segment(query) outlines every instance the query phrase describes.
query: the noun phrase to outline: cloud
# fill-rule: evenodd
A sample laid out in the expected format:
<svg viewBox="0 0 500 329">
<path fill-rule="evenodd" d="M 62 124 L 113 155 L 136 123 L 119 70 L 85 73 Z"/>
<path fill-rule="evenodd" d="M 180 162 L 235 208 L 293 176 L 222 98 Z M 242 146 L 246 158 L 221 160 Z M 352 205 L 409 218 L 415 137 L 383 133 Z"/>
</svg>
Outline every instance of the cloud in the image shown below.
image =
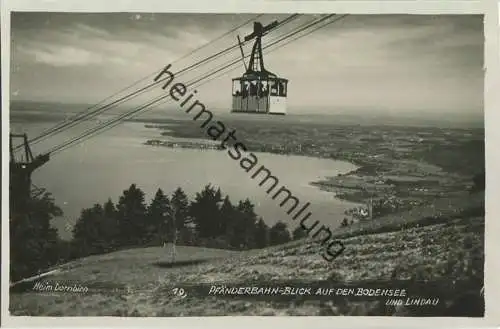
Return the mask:
<svg viewBox="0 0 500 329">
<path fill-rule="evenodd" d="M 265 64 L 269 70 L 290 79 L 290 106 L 323 106 L 409 108 L 444 108 L 469 107 L 482 108 L 483 80 L 483 33 L 481 16 L 355 15 L 351 16 L 265 55 Z M 194 50 L 255 15 L 143 14 L 139 17 L 129 13 L 101 14 L 17 13 L 12 17 L 12 81 L 14 90 L 20 89 L 23 97 L 57 98 L 61 97 L 78 98 L 90 102 L 95 98 L 102 98 Z M 212 82 L 203 88 L 204 101 L 222 108 L 230 103 L 230 79 L 244 71 L 240 63 L 236 71 Z M 236 43 L 236 34 L 245 35 L 252 31 L 250 24 L 182 61 L 174 64 L 174 69 L 179 69 Z M 240 56 L 237 48 L 233 53 L 192 72 L 180 79 L 185 82 Z M 263 38 L 264 45 L 294 28 L 315 18 L 311 15 L 306 15 Z M 266 24 L 275 19 L 282 19 L 288 15 L 265 15 L 259 19 Z M 73 90 L 86 90 L 85 94 L 71 94 Z M 245 53 L 250 54 L 250 42 Z M 46 84 L 48 75 L 52 84 Z M 72 84 L 71 90 L 67 87 L 70 80 Z"/>
<path fill-rule="evenodd" d="M 102 57 L 89 51 L 68 46 L 61 47 L 55 47 L 51 50 L 33 49 L 23 49 L 20 50 L 33 57 L 36 62 L 57 67 L 72 66 L 83 66 L 102 63 L 103 59 Z"/>
<path fill-rule="evenodd" d="M 75 25 L 75 29 L 81 31 L 83 35 L 84 36 L 105 37 L 110 37 L 111 35 L 108 31 L 104 29 L 91 26 L 81 23 L 76 23 Z"/>
<path fill-rule="evenodd" d="M 71 29 L 66 29 L 59 31 L 48 31 L 34 38 L 29 38 L 19 41 L 16 37 L 13 43 L 14 45 L 13 62 L 33 62 L 56 67 L 87 66 L 129 65 L 131 66 L 143 64 L 148 62 L 148 54 L 157 53 L 155 44 L 147 43 L 147 37 L 143 38 L 143 42 L 136 42 L 124 40 L 116 40 L 107 31 L 81 24 L 77 24 Z"/>
</svg>

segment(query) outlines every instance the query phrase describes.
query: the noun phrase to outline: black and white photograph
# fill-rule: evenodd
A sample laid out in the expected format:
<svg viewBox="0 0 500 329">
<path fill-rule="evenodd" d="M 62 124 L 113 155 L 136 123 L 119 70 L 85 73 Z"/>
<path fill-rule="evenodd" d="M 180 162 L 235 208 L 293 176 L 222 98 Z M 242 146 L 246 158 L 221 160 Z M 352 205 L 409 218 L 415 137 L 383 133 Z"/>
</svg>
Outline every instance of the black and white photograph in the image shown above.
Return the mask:
<svg viewBox="0 0 500 329">
<path fill-rule="evenodd" d="M 10 57 L 8 130 L 9 148 L 9 232 L 9 267 L 1 270 L 9 277 L 8 310 L 11 317 L 146 317 L 267 316 L 485 317 L 485 294 L 495 294 L 485 286 L 485 54 L 484 14 L 382 14 L 90 12 L 11 11 L 10 15 Z"/>
</svg>

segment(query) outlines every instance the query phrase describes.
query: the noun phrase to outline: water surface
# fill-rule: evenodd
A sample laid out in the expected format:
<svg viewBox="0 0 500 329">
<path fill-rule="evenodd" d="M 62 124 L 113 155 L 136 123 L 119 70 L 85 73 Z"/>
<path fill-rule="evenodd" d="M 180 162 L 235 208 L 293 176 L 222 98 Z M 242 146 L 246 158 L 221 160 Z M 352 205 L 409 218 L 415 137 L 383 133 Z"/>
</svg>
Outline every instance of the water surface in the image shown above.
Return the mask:
<svg viewBox="0 0 500 329">
<path fill-rule="evenodd" d="M 54 155 L 50 161 L 33 174 L 33 183 L 50 191 L 64 212 L 64 217 L 56 220 L 55 225 L 63 237 L 69 238 L 71 227 L 78 217 L 82 208 L 106 201 L 110 196 L 115 203 L 125 189 L 134 183 L 145 192 L 148 203 L 158 188 L 162 188 L 166 193 L 171 193 L 180 185 L 191 198 L 208 183 L 221 187 L 222 193 L 229 196 L 233 203 L 248 197 L 256 206 L 256 212 L 270 225 L 280 220 L 294 227 L 292 219 L 279 205 L 280 201 L 271 199 L 265 188 L 258 185 L 259 180 L 249 177 L 254 172 L 247 173 L 240 166 L 238 161 L 234 160 L 223 150 L 174 149 L 163 147 L 148 146 L 143 144 L 147 139 L 160 137 L 160 130 L 145 127 L 143 123 L 126 122 L 81 144 Z M 322 191 L 309 183 L 355 169 L 354 165 L 346 162 L 300 156 L 291 156 L 262 153 L 256 153 L 260 164 L 269 169 L 280 180 L 280 185 L 284 185 L 303 203 L 310 202 L 311 218 L 330 225 L 332 229 L 338 226 L 343 217 L 344 210 L 353 204 L 336 199 L 333 193 Z M 78 130 L 72 130 L 71 134 L 63 133 L 32 146 L 34 153 L 47 151 L 50 147 L 78 134 Z M 13 132 L 22 130 L 28 132 L 29 136 L 35 136 L 52 124 L 11 122 Z"/>
</svg>

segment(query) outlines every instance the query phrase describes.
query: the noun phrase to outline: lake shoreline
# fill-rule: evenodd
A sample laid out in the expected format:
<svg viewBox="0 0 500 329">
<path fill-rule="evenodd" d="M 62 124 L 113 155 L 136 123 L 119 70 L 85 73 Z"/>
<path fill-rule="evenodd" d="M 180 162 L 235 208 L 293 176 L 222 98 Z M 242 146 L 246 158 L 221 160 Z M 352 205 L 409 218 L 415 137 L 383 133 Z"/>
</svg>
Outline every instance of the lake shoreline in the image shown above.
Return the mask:
<svg viewBox="0 0 500 329">
<path fill-rule="evenodd" d="M 446 151 L 435 149 L 447 143 L 468 152 L 472 149 L 466 143 L 476 143 L 472 130 L 464 137 L 463 131 L 453 129 L 445 130 L 433 128 L 423 129 L 375 126 L 368 129 L 362 126 L 335 126 L 331 128 L 320 124 L 288 123 L 274 120 L 267 123 L 231 122 L 233 130 L 238 130 L 238 141 L 242 140 L 248 152 L 263 153 L 286 156 L 300 156 L 309 158 L 349 163 L 352 167 L 347 170 L 343 170 L 334 175 L 324 175 L 308 182 L 309 185 L 322 191 L 332 193 L 337 200 L 353 204 L 350 210 L 364 208 L 370 202 L 382 202 L 394 210 L 407 210 L 417 206 L 432 203 L 437 199 L 470 188 L 470 174 L 478 168 L 473 161 L 464 168 L 457 167 L 454 162 L 440 156 Z M 220 150 L 220 142 L 208 139 L 204 131 L 186 122 L 166 122 L 165 127 L 160 124 L 153 125 L 160 133 L 161 137 L 149 140 L 146 144 L 175 148 L 213 149 Z M 312 133 L 316 138 L 310 139 Z"/>
<path fill-rule="evenodd" d="M 145 147 L 144 142 L 154 139 L 171 140 L 166 136 L 158 136 L 171 126 L 162 126 L 160 131 L 157 126 L 145 127 L 145 123 L 127 122 L 104 134 L 98 135 L 76 147 L 70 149 L 53 158 L 48 165 L 39 168 L 33 176 L 33 183 L 49 191 L 65 214 L 54 219 L 54 225 L 63 239 L 71 239 L 71 229 L 81 214 L 81 210 L 110 199 L 117 203 L 124 190 L 134 183 L 145 192 L 145 200 L 148 205 L 158 188 L 169 194 L 180 186 L 189 197 L 194 197 L 205 185 L 210 184 L 220 187 L 223 194 L 229 196 L 235 202 L 249 198 L 255 205 L 256 212 L 270 227 L 279 221 L 289 223 L 289 216 L 279 204 L 266 193 L 267 188 L 259 186 L 260 179 L 249 177 L 227 153 L 221 154 L 214 152 L 199 152 L 200 144 L 206 145 L 214 141 L 202 141 L 196 138 L 171 138 L 176 141 L 183 141 L 184 149 Z M 310 186 L 310 182 L 353 169 L 352 165 L 345 163 L 336 164 L 330 160 L 321 160 L 303 156 L 291 158 L 268 153 L 260 154 L 256 153 L 260 162 L 276 174 L 281 184 L 290 190 L 298 200 L 311 202 L 314 215 L 333 228 L 339 225 L 345 210 L 352 207 L 351 203 L 335 198 L 333 194 Z M 68 132 L 37 144 L 34 150 L 35 154 L 71 138 L 74 133 Z M 35 136 L 50 128 L 48 123 L 35 123 L 18 128 L 25 130 L 31 136 Z M 188 145 L 186 141 L 197 142 Z M 174 123 L 173 130 L 178 129 Z M 297 224 L 290 221 L 291 226 Z"/>
<path fill-rule="evenodd" d="M 209 150 L 216 150 L 218 151 L 225 150 L 219 142 L 213 142 L 209 140 L 201 140 L 196 142 L 190 141 L 186 138 L 181 137 L 174 140 L 168 140 L 150 139 L 145 142 L 144 145 L 177 149 L 195 149 L 204 151 Z M 360 167 L 344 159 L 335 159 L 323 157 L 319 157 L 289 152 L 290 153 L 285 153 L 274 150 L 263 151 L 250 149 L 248 152 L 263 153 L 285 156 L 302 156 L 308 158 L 327 160 L 338 161 L 344 162 L 354 166 L 354 168 L 345 172 L 338 173 L 337 177 L 346 176 L 357 171 Z M 358 205 L 363 205 L 364 202 L 350 198 L 347 195 L 341 194 L 337 191 L 328 188 L 323 185 L 327 183 L 334 177 L 330 176 L 327 176 L 318 181 L 310 181 L 309 185 L 316 187 L 323 191 L 333 193 L 336 199 Z M 149 128 L 160 128 L 158 127 L 146 126 Z"/>
</svg>

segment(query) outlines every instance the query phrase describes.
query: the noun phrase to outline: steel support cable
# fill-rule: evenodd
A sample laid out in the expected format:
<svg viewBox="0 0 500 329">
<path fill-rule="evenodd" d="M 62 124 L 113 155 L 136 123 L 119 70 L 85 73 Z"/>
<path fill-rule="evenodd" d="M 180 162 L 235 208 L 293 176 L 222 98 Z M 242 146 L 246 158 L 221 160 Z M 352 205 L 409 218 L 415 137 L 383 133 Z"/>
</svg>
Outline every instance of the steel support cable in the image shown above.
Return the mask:
<svg viewBox="0 0 500 329">
<path fill-rule="evenodd" d="M 208 57 L 199 62 L 192 65 L 176 73 L 177 74 L 181 73 L 181 74 L 193 69 L 194 67 L 199 66 L 200 62 L 206 61 L 203 65 L 211 61 L 222 54 L 228 51 L 236 48 L 237 46 L 235 45 L 224 50 L 214 55 Z M 159 84 L 168 78 L 163 79 L 155 82 L 135 92 L 135 94 L 131 97 L 134 98 L 138 96 L 138 95 L 143 94 L 149 90 L 153 85 Z M 294 20 L 300 16 L 300 14 L 293 14 L 288 17 L 282 21 L 274 28 L 275 30 L 280 27 Z M 110 109 L 108 105 L 107 108 L 99 109 L 94 111 L 87 115 L 88 116 L 92 115 L 94 117 L 101 113 Z M 113 103 L 111 108 L 113 108 L 129 100 L 124 98 L 132 98 L 129 96 L 118 100 Z M 65 129 L 68 129 L 80 123 L 81 122 L 75 122 L 67 125 Z M 63 129 L 62 127 L 57 130 Z"/>
<path fill-rule="evenodd" d="M 310 27 L 320 23 L 329 18 L 336 15 L 335 14 L 327 15 L 319 19 L 315 19 L 311 21 L 307 22 L 296 28 L 289 33 L 283 36 L 274 39 L 267 45 L 263 47 L 263 51 L 264 50 L 292 36 L 305 30 Z M 239 58 L 233 58 L 232 62 L 228 64 L 224 64 L 204 74 L 210 76 L 223 70 L 226 68 L 235 64 L 241 59 Z M 202 77 L 192 83 L 195 83 L 206 78 L 206 77 L 202 76 Z M 250 57 L 252 55 L 245 55 L 244 58 Z"/>
<path fill-rule="evenodd" d="M 151 83 L 143 87 L 104 106 L 84 114 L 76 120 L 67 123 L 56 128 L 42 136 L 40 136 L 33 140 L 32 145 L 42 141 L 62 131 L 66 130 L 75 126 L 86 120 L 96 117 L 98 115 L 110 110 L 147 92 L 154 90 L 153 87 L 160 84 L 169 78 L 164 78 Z M 203 60 L 205 65 L 226 52 L 234 50 L 238 46 L 231 46 L 216 54 L 202 60 L 173 74 L 177 75 L 181 75 L 188 72 L 198 66 L 199 66 Z"/>
<path fill-rule="evenodd" d="M 163 96 L 157 97 L 141 105 L 136 109 L 129 112 L 121 115 L 116 118 L 112 118 L 105 123 L 100 126 L 94 127 L 89 129 L 81 134 L 81 135 L 52 148 L 47 152 L 54 154 L 74 143 L 79 143 L 78 141 L 83 138 L 88 137 L 97 132 L 101 129 L 108 130 L 106 125 L 112 125 L 112 127 L 116 126 L 115 123 L 127 118 L 131 116 L 135 116 L 141 112 L 145 111 L 147 107 L 149 107 L 169 97 L 169 95 L 165 95 Z M 230 63 L 218 68 L 207 74 L 207 73 L 202 74 L 202 77 L 196 80 L 187 83 L 186 86 L 190 86 L 222 70 L 239 62 L 239 59 L 237 58 Z M 302 30 L 306 27 L 313 26 L 308 22 L 304 23 L 298 29 Z M 274 39 L 279 39 L 278 42 L 294 34 L 295 33 L 289 33 L 287 36 Z M 263 48 L 265 49 L 276 43 L 276 41 L 269 45 Z M 320 22 L 325 18 L 317 20 L 316 18 L 312 22 L 316 21 Z M 245 58 L 250 56 L 249 54 Z"/>
<path fill-rule="evenodd" d="M 96 104 L 78 113 L 71 117 L 66 119 L 52 127 L 45 130 L 40 135 L 29 140 L 28 142 L 35 144 L 46 137 L 53 134 L 54 132 L 58 132 L 62 129 L 67 126 L 68 122 L 72 123 L 84 119 L 87 115 L 88 111 L 93 109 L 97 107 L 108 100 L 135 86 L 149 78 L 150 78 L 158 73 L 156 71 L 143 78 L 138 80 L 129 86 L 122 89 L 107 97 Z M 196 48 L 190 52 L 177 59 L 173 63 L 178 62 L 190 56 L 204 48 L 212 44 L 229 35 L 252 21 L 257 19 L 264 14 L 260 14 L 254 17 L 235 27 L 229 31 L 208 42 L 201 46 Z M 112 105 L 116 103 L 113 101 Z M 18 146 L 15 150 L 19 149 Z M 145 88 L 141 88 L 142 91 Z M 94 114 L 96 112 L 90 112 Z"/>
<path fill-rule="evenodd" d="M 160 101 L 169 97 L 169 95 L 165 95 L 156 98 L 151 101 L 146 103 L 138 108 L 128 113 L 123 114 L 117 118 L 112 119 L 102 125 L 88 130 L 81 135 L 67 142 L 53 148 L 50 152 L 54 153 L 60 150 L 65 149 L 70 145 L 74 143 L 78 143 L 84 139 L 82 138 L 88 137 L 100 130 L 104 131 L 109 129 L 117 125 L 120 121 L 129 117 L 135 116 L 144 111 L 149 107 Z M 296 34 L 329 18 L 335 15 L 329 15 L 310 23 L 308 23 L 294 31 L 276 41 L 271 44 L 263 48 L 269 48 L 269 47 Z M 206 74 L 201 78 L 195 81 L 188 83 L 188 87 L 198 82 L 203 80 L 212 75 L 220 71 L 237 63 L 239 61 L 237 59 L 231 63 L 206 75 Z"/>
<path fill-rule="evenodd" d="M 102 125 L 89 129 L 79 136 L 70 140 L 59 145 L 54 147 L 45 153 L 50 153 L 52 157 L 62 151 L 69 147 L 74 146 L 85 140 L 84 138 L 89 138 L 97 132 L 103 132 L 110 129 L 118 124 L 123 120 L 127 119 L 131 115 L 131 111 L 121 115 L 117 118 L 114 118 Z M 167 94 L 165 95 L 159 96 L 141 105 L 133 111 L 135 113 L 144 109 L 167 97 L 171 96 Z"/>
<path fill-rule="evenodd" d="M 119 124 L 122 120 L 134 117 L 146 110 L 150 110 L 153 105 L 157 106 L 159 102 L 171 96 L 167 93 L 166 95 L 160 96 L 142 105 L 138 108 L 130 112 L 123 114 L 117 118 L 112 119 L 102 125 L 89 130 L 81 135 L 71 140 L 53 148 L 48 152 L 55 154 L 69 147 L 77 144 L 83 141 L 87 136 L 87 140 L 91 135 L 97 132 L 101 133 Z M 320 23 L 333 16 L 336 14 L 332 14 L 322 18 L 301 28 L 287 35 L 264 47 L 264 49 L 268 48 L 309 28 Z M 225 69 L 238 63 L 240 59 L 238 59 L 213 72 L 187 84 L 186 87 L 189 87 L 208 78 L 209 77 Z M 211 79 L 194 87 L 202 85 L 212 80 Z M 324 24 L 321 28 L 338 20 L 335 20 L 327 24 Z M 269 51 L 270 52 L 278 49 L 282 47 L 277 47 Z M 304 34 L 293 40 L 296 40 L 306 35 Z M 318 27 L 315 31 L 319 29 Z M 228 72 L 223 73 L 227 74 Z"/>
<path fill-rule="evenodd" d="M 147 89 L 152 89 L 155 85 L 160 84 L 168 79 L 166 78 L 161 79 L 163 80 L 159 80 L 150 84 L 149 85 L 138 90 L 132 94 L 121 98 L 110 104 L 102 108 L 93 111 L 85 115 L 85 117 L 81 118 L 80 117 L 81 121 L 67 124 L 66 126 L 57 128 L 58 129 L 49 135 L 59 132 L 63 129 L 68 129 L 78 124 L 85 119 L 92 118 L 110 109 L 114 108 L 123 103 L 144 93 L 150 91 Z M 205 58 L 185 68 L 178 72 L 174 73 L 176 76 L 181 75 L 192 70 L 200 65 L 204 65 L 229 52 L 237 48 L 239 45 L 233 45 L 215 54 Z M 275 30 L 282 26 L 287 24 L 294 20 L 300 16 L 300 14 L 293 14 L 288 17 L 279 23 L 274 29 Z M 241 24 L 239 27 L 235 28 L 226 34 L 226 35 L 232 32 L 245 24 Z M 259 17 L 263 15 L 261 14 L 252 19 L 254 19 Z"/>
<path fill-rule="evenodd" d="M 263 50 L 267 50 L 265 54 L 275 51 L 291 43 L 292 42 L 304 37 L 324 27 L 342 19 L 349 15 L 345 14 L 338 17 L 318 27 L 290 40 L 282 44 L 280 44 L 276 47 L 271 49 L 266 49 L 276 44 L 273 40 L 269 45 L 263 47 Z M 228 70 L 207 80 L 203 84 L 210 82 L 219 78 L 237 69 L 237 67 Z M 155 105 L 151 109 L 155 108 L 165 103 L 170 100 L 168 100 Z M 310 22 L 307 22 L 302 25 L 304 26 L 309 25 L 310 28 Z M 335 16 L 335 14 L 331 14 L 328 18 Z M 246 55 L 245 58 L 250 56 L 251 55 Z M 317 22 L 313 25 L 321 23 Z M 326 19 L 321 19 L 322 22 Z M 278 38 L 274 39 L 275 40 Z M 216 70 L 219 71 L 221 70 Z"/>
<path fill-rule="evenodd" d="M 140 95 L 151 90 L 153 86 L 160 84 L 168 79 L 168 77 L 165 77 L 146 86 L 136 91 L 132 94 L 121 98 L 108 105 L 103 108 L 97 109 L 85 115 L 85 117 L 80 120 L 92 118 L 110 109 L 122 104 L 131 99 L 135 98 Z M 215 54 L 205 58 L 173 74 L 177 77 L 193 69 L 201 64 L 206 64 L 210 62 L 216 58 L 238 47 L 238 45 L 233 45 Z M 288 17 L 282 21 L 274 28 L 275 30 L 280 27 L 289 23 L 294 20 L 300 16 L 300 14 L 293 14 Z M 77 122 L 70 123 L 63 127 L 57 129 L 59 132 L 62 129 L 68 129 L 80 123 L 79 121 Z M 57 133 L 56 131 L 51 134 Z"/>
<path fill-rule="evenodd" d="M 53 156 L 60 152 L 85 140 L 91 137 L 96 134 L 101 133 L 110 129 L 121 123 L 121 121 L 134 117 L 143 112 L 147 109 L 161 101 L 167 99 L 167 101 L 171 100 L 170 98 L 170 94 L 164 94 L 156 97 L 147 101 L 142 104 L 137 108 L 129 112 L 122 114 L 117 117 L 111 119 L 101 125 L 88 129 L 80 135 L 63 143 L 59 145 L 54 147 L 45 153 L 49 153 Z M 186 87 L 190 87 L 197 82 L 201 80 L 199 79 L 191 81 L 185 84 Z M 234 63 L 230 64 L 234 66 Z"/>
<path fill-rule="evenodd" d="M 151 109 L 151 106 L 165 99 L 170 100 L 170 94 L 164 94 L 156 97 L 147 101 L 142 104 L 137 108 L 129 112 L 122 114 L 117 117 L 111 119 L 101 125 L 88 129 L 78 136 L 63 143 L 59 145 L 54 147 L 45 153 L 49 153 L 53 156 L 58 153 L 67 148 L 75 145 L 89 138 L 96 134 L 101 133 L 110 129 L 121 123 L 121 121 L 134 117 L 149 108 Z M 201 79 L 197 79 L 199 80 L 189 82 L 185 84 L 187 88 L 191 86 L 195 83 Z"/>
<path fill-rule="evenodd" d="M 343 14 L 332 20 L 320 26 L 308 31 L 305 33 L 293 39 L 289 40 L 286 42 L 271 50 L 272 51 L 274 51 L 283 47 L 289 44 L 290 43 L 295 41 L 301 38 L 311 34 L 318 30 L 323 28 L 331 24 L 339 21 L 343 19 L 349 15 L 350 14 Z"/>
<path fill-rule="evenodd" d="M 337 14 L 333 14 L 325 16 L 319 19 L 316 19 L 310 23 L 306 23 L 289 33 L 288 34 L 276 39 L 267 45 L 263 47 L 263 51 L 264 50 L 285 40 L 303 31 L 332 17 Z M 231 63 L 222 65 L 208 73 L 203 76 L 197 80 L 192 83 L 194 83 L 206 79 L 207 77 L 217 73 L 239 62 L 240 58 L 235 58 Z M 245 58 L 250 57 L 250 55 L 246 55 Z"/>
<path fill-rule="evenodd" d="M 205 65 L 205 61 L 209 62 L 216 58 L 220 57 L 220 55 L 230 51 L 239 47 L 239 45 L 238 44 L 227 47 L 226 49 L 225 49 L 215 54 L 208 57 L 203 60 L 193 64 L 187 67 L 176 73 L 174 74 L 176 75 L 184 73 L 193 69 L 194 68 L 199 67 L 202 61 Z M 281 22 L 277 23 L 279 24 L 272 30 L 274 31 L 282 26 L 287 24 L 295 19 L 300 15 L 298 14 L 292 14 Z"/>
<path fill-rule="evenodd" d="M 69 146 L 77 144 L 89 138 L 94 134 L 99 131 L 103 132 L 115 126 L 125 119 L 134 117 L 141 113 L 151 109 L 152 106 L 169 97 L 170 95 L 169 94 L 158 97 L 134 110 L 112 119 L 102 125 L 89 130 L 74 139 L 53 148 L 50 152 L 55 154 L 64 149 L 67 149 Z M 332 14 L 317 20 L 315 22 L 307 24 L 297 30 L 292 32 L 269 45 L 267 45 L 264 49 L 268 48 L 277 43 L 301 32 L 310 27 L 320 23 L 336 14 Z M 240 60 L 236 60 L 213 72 L 185 85 L 188 87 L 207 78 L 212 75 L 221 71 L 226 68 L 238 63 Z M 197 85 L 198 86 L 204 84 L 204 83 Z"/>
</svg>

